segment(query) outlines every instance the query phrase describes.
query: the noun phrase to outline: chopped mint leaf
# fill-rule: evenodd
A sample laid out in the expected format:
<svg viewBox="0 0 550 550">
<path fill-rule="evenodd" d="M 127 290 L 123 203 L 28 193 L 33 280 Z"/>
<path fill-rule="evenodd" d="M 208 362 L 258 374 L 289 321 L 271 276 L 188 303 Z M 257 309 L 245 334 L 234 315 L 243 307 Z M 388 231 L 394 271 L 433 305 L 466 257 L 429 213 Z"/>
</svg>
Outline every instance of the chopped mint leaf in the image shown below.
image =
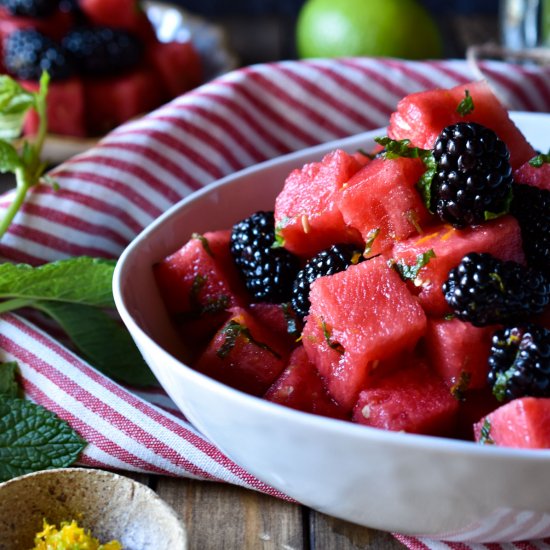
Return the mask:
<svg viewBox="0 0 550 550">
<path fill-rule="evenodd" d="M 383 157 L 388 159 L 403 158 L 420 158 L 425 150 L 415 147 L 411 147 L 410 140 L 406 139 L 402 140 L 393 140 L 388 137 L 380 137 L 375 139 L 376 142 L 384 147 Z"/>
<path fill-rule="evenodd" d="M 206 238 L 201 234 L 197 233 L 193 233 L 191 237 L 192 239 L 196 239 L 200 241 L 202 245 L 203 248 L 208 255 L 212 257 L 214 256 L 207 238 Z"/>
<path fill-rule="evenodd" d="M 450 391 L 452 396 L 456 399 L 460 401 L 464 401 L 465 397 L 465 393 L 468 389 L 471 381 L 471 373 L 462 370 L 458 379 L 452 386 Z"/>
<path fill-rule="evenodd" d="M 324 320 L 322 320 L 322 327 L 324 336 L 328 346 L 336 351 L 340 354 L 344 354 L 345 350 L 343 346 L 338 342 L 332 340 L 331 334 Z"/>
<path fill-rule="evenodd" d="M 0 313 L 21 307 L 21 300 L 27 301 L 30 306 L 34 300 L 51 300 L 84 304 L 99 307 L 114 307 L 114 302 L 112 294 L 112 278 L 116 262 L 112 260 L 97 259 L 83 256 L 58 261 L 35 267 L 25 264 L 16 264 L 6 263 L 0 264 L 0 298 L 7 300 L 0 303 Z"/>
<path fill-rule="evenodd" d="M 486 418 L 483 423 L 481 428 L 480 435 L 479 444 L 485 444 L 494 445 L 495 443 L 490 434 L 491 430 L 491 425 L 490 420 Z"/>
<path fill-rule="evenodd" d="M 17 398 L 22 397 L 22 391 L 18 383 L 17 378 L 18 365 L 17 362 L 4 362 L 0 364 L 0 399 L 8 397 L 9 398 Z"/>
<path fill-rule="evenodd" d="M 217 356 L 223 359 L 228 355 L 235 346 L 238 338 L 242 337 L 247 341 L 258 347 L 267 351 L 279 359 L 281 358 L 280 354 L 275 351 L 268 345 L 255 339 L 254 338 L 247 327 L 234 320 L 230 320 L 222 330 L 225 337 L 224 343 L 222 345 L 217 351 Z"/>
<path fill-rule="evenodd" d="M 540 154 L 536 156 L 529 160 L 529 164 L 534 167 L 538 168 L 542 167 L 544 163 L 550 163 L 550 153 L 548 154 Z"/>
<path fill-rule="evenodd" d="M 405 281 L 409 280 L 414 281 L 418 276 L 420 270 L 428 264 L 431 258 L 435 257 L 435 253 L 433 249 L 430 249 L 425 252 L 417 255 L 415 265 L 407 265 L 403 260 L 389 260 L 387 265 L 397 271 L 401 278 Z"/>
<path fill-rule="evenodd" d="M 5 481 L 17 476 L 36 471 L 46 469 L 66 467 L 74 463 L 86 445 L 85 441 L 64 421 L 51 412 L 38 405 L 24 399 L 4 398 L 0 400 L 0 481 Z"/>
<path fill-rule="evenodd" d="M 363 254 L 366 258 L 367 257 L 371 250 L 376 238 L 377 238 L 380 232 L 380 228 L 376 228 L 369 231 L 365 244 L 365 248 Z"/>
<path fill-rule="evenodd" d="M 281 248 L 285 246 L 285 241 L 281 231 L 291 221 L 291 217 L 286 217 L 282 219 L 276 224 L 275 231 L 275 240 L 273 244 L 272 243 L 272 248 Z"/>
<path fill-rule="evenodd" d="M 46 314 L 56 321 L 67 334 L 81 355 L 100 371 L 113 379 L 136 386 L 158 385 L 157 380 L 145 362 L 129 333 L 123 325 L 100 308 L 79 304 L 50 301 L 36 301 L 32 306 Z"/>
<path fill-rule="evenodd" d="M 496 377 L 495 382 L 493 386 L 492 392 L 495 397 L 499 402 L 504 402 L 506 395 L 506 389 L 508 385 L 509 380 L 517 373 L 517 367 L 514 361 L 511 366 L 507 370 L 499 372 Z"/>
<path fill-rule="evenodd" d="M 494 212 L 484 211 L 484 220 L 487 221 L 495 219 L 503 216 L 509 213 L 511 204 L 513 197 L 513 190 L 511 187 L 507 195 L 503 209 L 499 212 Z"/>
<path fill-rule="evenodd" d="M 435 158 L 431 152 L 428 152 L 422 157 L 426 170 L 416 185 L 421 195 L 424 204 L 429 211 L 433 213 L 431 203 L 431 189 L 433 178 L 436 172 L 436 167 L 437 169 Z"/>
<path fill-rule="evenodd" d="M 474 109 L 474 105 L 473 100 L 468 90 L 466 88 L 465 93 L 465 97 L 461 101 L 457 107 L 456 111 L 460 116 L 465 116 L 471 113 Z"/>
</svg>

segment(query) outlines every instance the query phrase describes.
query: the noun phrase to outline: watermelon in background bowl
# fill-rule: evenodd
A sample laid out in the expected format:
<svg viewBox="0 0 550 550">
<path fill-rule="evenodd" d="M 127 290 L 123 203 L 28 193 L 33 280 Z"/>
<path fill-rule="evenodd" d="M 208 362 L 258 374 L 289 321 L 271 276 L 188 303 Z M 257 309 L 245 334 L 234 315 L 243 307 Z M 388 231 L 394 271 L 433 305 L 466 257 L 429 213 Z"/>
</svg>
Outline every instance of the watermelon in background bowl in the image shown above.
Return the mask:
<svg viewBox="0 0 550 550">
<path fill-rule="evenodd" d="M 152 266 L 180 247 L 192 233 L 225 229 L 256 211 L 271 209 L 286 177 L 292 170 L 315 161 L 337 148 L 352 153 L 358 149 L 368 150 L 386 129 L 382 129 L 319 146 L 272 160 L 224 178 L 174 206 L 137 237 L 121 256 L 115 274 L 114 289 L 117 306 L 124 321 L 159 381 L 190 421 L 224 453 L 255 476 L 300 502 L 325 513 L 369 527 L 454 541 L 493 542 L 550 537 L 550 451 L 502 448 L 443 438 L 387 431 L 293 410 L 237 391 L 190 368 L 180 358 L 186 353 L 171 323 L 154 280 Z M 536 149 L 548 150 L 550 115 L 516 113 L 512 117 Z"/>
</svg>

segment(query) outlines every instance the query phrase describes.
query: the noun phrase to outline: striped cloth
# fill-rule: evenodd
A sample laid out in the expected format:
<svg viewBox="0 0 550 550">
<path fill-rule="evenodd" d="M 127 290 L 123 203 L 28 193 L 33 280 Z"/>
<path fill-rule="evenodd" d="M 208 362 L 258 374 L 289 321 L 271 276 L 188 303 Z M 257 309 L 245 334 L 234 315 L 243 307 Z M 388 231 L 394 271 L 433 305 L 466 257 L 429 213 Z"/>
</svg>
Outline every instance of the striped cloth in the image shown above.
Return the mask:
<svg viewBox="0 0 550 550">
<path fill-rule="evenodd" d="M 413 62 L 356 58 L 336 60 L 293 61 L 253 66 L 234 71 L 179 98 L 139 120 L 118 128 L 91 150 L 60 165 L 51 173 L 60 186 L 59 192 L 45 185 L 34 189 L 0 245 L 0 254 L 11 260 L 34 264 L 77 255 L 117 257 L 128 242 L 142 229 L 182 197 L 223 176 L 258 162 L 309 146 L 386 125 L 399 99 L 408 93 L 434 87 L 449 87 L 479 78 L 466 61 Z M 16 360 L 20 364 L 26 395 L 66 419 L 89 443 L 81 458 L 82 465 L 228 482 L 285 498 L 232 462 L 188 424 L 163 391 L 122 387 L 100 374 L 62 345 L 50 332 L 22 316 L 7 314 L 0 317 L 0 345 L 3 360 Z M 525 68 L 487 60 L 479 66 L 505 104 L 515 110 L 550 111 L 550 71 L 537 68 Z M 447 545 L 408 537 L 398 538 L 412 548 L 443 548 Z M 515 545 L 519 548 L 550 548 L 546 543 Z M 0 201 L 4 208 L 12 197 L 9 192 Z"/>
</svg>

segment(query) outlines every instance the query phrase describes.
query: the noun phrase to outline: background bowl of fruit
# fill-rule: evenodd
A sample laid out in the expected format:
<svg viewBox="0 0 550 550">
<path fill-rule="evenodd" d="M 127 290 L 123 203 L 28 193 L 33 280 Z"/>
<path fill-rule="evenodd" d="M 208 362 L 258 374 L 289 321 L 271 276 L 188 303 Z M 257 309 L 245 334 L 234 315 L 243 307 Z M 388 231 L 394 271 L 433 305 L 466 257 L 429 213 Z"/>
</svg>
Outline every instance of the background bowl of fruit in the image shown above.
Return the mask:
<svg viewBox="0 0 550 550">
<path fill-rule="evenodd" d="M 7 0 L 0 3 L 0 71 L 13 77 L 29 90 L 38 91 L 40 75 L 45 69 L 50 75 L 47 114 L 49 135 L 43 155 L 50 161 L 60 161 L 93 145 L 99 137 L 126 121 L 145 113 L 212 78 L 235 67 L 235 59 L 226 47 L 223 34 L 217 27 L 168 3 L 109 0 Z M 24 130 L 26 134 L 36 134 L 39 118 L 31 115 L 27 119 Z"/>
<path fill-rule="evenodd" d="M 492 542 L 540 538 L 550 535 L 550 450 L 548 382 L 548 310 L 550 287 L 542 274 L 549 262 L 543 245 L 548 231 L 540 231 L 548 216 L 538 206 L 548 203 L 550 165 L 535 152 L 549 149 L 548 115 L 515 113 L 512 120 L 484 82 L 449 89 L 429 91 L 405 97 L 392 115 L 389 127 L 294 153 L 230 175 L 175 205 L 137 237 L 120 258 L 114 280 L 115 301 L 123 319 L 159 381 L 189 420 L 231 459 L 268 484 L 300 502 L 331 515 L 374 528 L 455 541 Z"/>
</svg>

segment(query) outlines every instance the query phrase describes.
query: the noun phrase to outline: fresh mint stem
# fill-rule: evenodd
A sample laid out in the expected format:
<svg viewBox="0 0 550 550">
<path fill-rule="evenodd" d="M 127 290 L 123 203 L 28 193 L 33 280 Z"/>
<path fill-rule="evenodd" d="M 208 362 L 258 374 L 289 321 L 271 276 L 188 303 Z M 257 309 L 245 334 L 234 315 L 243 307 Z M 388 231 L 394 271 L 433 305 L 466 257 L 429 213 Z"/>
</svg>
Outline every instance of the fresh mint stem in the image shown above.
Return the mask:
<svg viewBox="0 0 550 550">
<path fill-rule="evenodd" d="M 0 314 L 16 310 L 25 307 L 32 306 L 36 300 L 32 299 L 19 298 L 15 298 L 1 302 L 0 303 Z"/>
</svg>

